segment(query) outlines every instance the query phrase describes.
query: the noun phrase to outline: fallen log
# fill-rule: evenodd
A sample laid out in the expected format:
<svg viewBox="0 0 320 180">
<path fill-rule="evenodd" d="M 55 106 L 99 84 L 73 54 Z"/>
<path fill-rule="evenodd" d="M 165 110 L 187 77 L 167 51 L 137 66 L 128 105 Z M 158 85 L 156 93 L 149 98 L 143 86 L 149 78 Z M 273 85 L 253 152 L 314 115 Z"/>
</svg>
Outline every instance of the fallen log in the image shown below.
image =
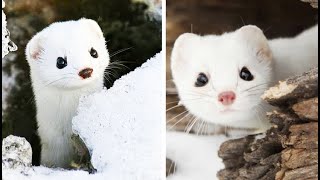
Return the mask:
<svg viewBox="0 0 320 180">
<path fill-rule="evenodd" d="M 315 68 L 301 75 L 289 78 L 266 91 L 262 98 L 280 109 L 266 114 L 272 126 L 264 135 L 251 135 L 239 139 L 235 139 L 224 142 L 221 146 L 218 154 L 225 164 L 225 168 L 218 172 L 218 178 L 222 180 L 249 180 L 260 179 L 293 180 L 318 179 L 318 84 L 318 69 Z"/>
</svg>

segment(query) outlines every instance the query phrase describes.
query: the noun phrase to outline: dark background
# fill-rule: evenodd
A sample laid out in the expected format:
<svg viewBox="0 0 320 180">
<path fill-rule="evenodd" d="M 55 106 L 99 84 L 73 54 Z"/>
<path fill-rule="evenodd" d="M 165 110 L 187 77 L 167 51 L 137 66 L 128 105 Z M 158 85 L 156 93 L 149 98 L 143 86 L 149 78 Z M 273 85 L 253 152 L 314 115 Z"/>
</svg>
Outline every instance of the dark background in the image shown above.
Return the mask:
<svg viewBox="0 0 320 180">
<path fill-rule="evenodd" d="M 8 28 L 11 32 L 10 36 L 12 40 L 18 47 L 18 51 L 12 52 L 6 56 L 2 68 L 4 73 L 8 75 L 13 74 L 12 70 L 19 72 L 15 79 L 17 83 L 12 88 L 6 98 L 7 108 L 2 111 L 2 139 L 10 134 L 24 137 L 31 143 L 33 150 L 33 165 L 39 165 L 39 156 L 40 150 L 39 139 L 36 132 L 37 127 L 35 117 L 35 107 L 29 74 L 29 68 L 24 53 L 26 44 L 36 32 L 40 31 L 51 23 L 56 21 L 75 20 L 84 17 L 96 20 L 101 27 L 104 33 L 110 55 L 116 54 L 111 57 L 111 62 L 116 61 L 120 62 L 129 68 L 122 66 L 118 69 L 113 69 L 111 73 L 109 81 L 105 80 L 105 86 L 109 88 L 113 85 L 114 80 L 134 69 L 161 50 L 161 22 L 154 20 L 151 16 L 147 16 L 147 5 L 143 3 L 134 3 L 129 0 L 6 0 L 5 12 L 7 16 Z M 130 49 L 117 54 L 117 50 Z"/>
</svg>

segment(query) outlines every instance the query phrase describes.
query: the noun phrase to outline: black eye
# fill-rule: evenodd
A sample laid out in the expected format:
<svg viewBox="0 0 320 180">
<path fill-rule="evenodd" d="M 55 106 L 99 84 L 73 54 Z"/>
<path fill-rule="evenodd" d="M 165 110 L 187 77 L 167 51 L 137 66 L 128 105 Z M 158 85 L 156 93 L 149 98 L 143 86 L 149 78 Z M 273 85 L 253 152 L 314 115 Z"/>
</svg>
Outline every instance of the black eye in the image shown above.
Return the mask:
<svg viewBox="0 0 320 180">
<path fill-rule="evenodd" d="M 245 67 L 244 66 L 241 70 L 239 76 L 240 74 L 240 78 L 246 81 L 250 81 L 254 79 L 254 78 L 250 71 Z"/>
<path fill-rule="evenodd" d="M 200 73 L 198 76 L 196 81 L 195 84 L 196 87 L 200 87 L 205 86 L 208 82 L 209 81 L 207 77 L 204 73 Z"/>
<path fill-rule="evenodd" d="M 94 58 L 98 58 L 98 54 L 96 50 L 93 48 L 91 48 L 90 51 L 90 55 Z"/>
<path fill-rule="evenodd" d="M 61 69 L 67 66 L 67 59 L 66 61 L 67 58 L 58 57 L 57 60 L 57 61 L 56 65 L 58 69 Z"/>
</svg>

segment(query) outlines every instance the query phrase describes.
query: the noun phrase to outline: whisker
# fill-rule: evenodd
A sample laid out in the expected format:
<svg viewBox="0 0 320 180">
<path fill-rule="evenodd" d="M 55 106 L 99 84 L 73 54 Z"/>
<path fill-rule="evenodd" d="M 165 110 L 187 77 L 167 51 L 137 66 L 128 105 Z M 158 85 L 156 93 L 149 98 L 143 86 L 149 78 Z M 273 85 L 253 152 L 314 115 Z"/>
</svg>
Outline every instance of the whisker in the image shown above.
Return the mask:
<svg viewBox="0 0 320 180">
<path fill-rule="evenodd" d="M 241 15 L 240 16 L 241 20 L 243 24 L 244 27 L 246 25 Z"/>
<path fill-rule="evenodd" d="M 187 114 L 179 120 L 168 129 L 170 130 L 176 125 L 180 122 L 185 118 L 190 115 L 189 113 Z"/>
<path fill-rule="evenodd" d="M 259 96 L 260 95 L 261 97 L 262 93 L 251 93 L 253 94 L 248 94 L 247 97 L 252 96 Z"/>
<path fill-rule="evenodd" d="M 268 83 L 262 83 L 251 87 L 244 90 L 241 91 L 244 92 L 257 87 L 261 87 L 259 86 L 270 84 Z"/>
<path fill-rule="evenodd" d="M 213 97 L 208 94 L 203 93 L 195 91 L 185 90 L 180 90 L 180 93 L 183 93 L 181 92 L 187 93 L 193 95 L 200 95 L 212 98 Z"/>
<path fill-rule="evenodd" d="M 184 102 L 189 101 L 197 100 L 201 100 L 203 98 L 197 98 L 193 99 L 189 99 L 183 100 Z M 176 101 L 173 101 L 165 104 L 169 105 L 168 104 L 178 103 L 182 101 L 180 100 Z"/>
<path fill-rule="evenodd" d="M 131 47 L 122 49 L 116 51 L 110 55 L 110 58 L 118 54 L 126 51 L 131 49 L 133 47 Z"/>
<path fill-rule="evenodd" d="M 189 134 L 191 130 L 194 125 L 198 120 L 199 118 L 196 117 L 194 121 L 190 126 L 187 131 L 188 135 Z"/>
<path fill-rule="evenodd" d="M 201 131 L 204 121 L 200 121 L 200 124 L 197 131 L 196 135 L 199 135 L 199 131 L 201 133 Z M 201 135 L 202 134 L 200 134 L 200 135 Z"/>
<path fill-rule="evenodd" d="M 188 127 L 191 122 L 192 124 L 192 120 L 193 121 L 195 117 L 191 114 L 189 115 L 193 116 L 192 119 L 189 120 L 186 126 L 183 131 L 184 132 L 186 132 L 186 130 Z"/>
<path fill-rule="evenodd" d="M 265 33 L 270 29 L 271 29 L 272 25 L 269 26 L 269 27 L 262 31 Z"/>
<path fill-rule="evenodd" d="M 187 109 L 186 111 L 183 112 L 177 115 L 170 119 L 171 120 L 166 121 L 167 124 L 176 118 L 183 114 L 187 112 L 188 113 Z"/>
<path fill-rule="evenodd" d="M 166 112 L 167 112 L 178 107 L 179 107 L 183 106 L 179 104 L 177 105 L 176 105 L 167 109 Z"/>
<path fill-rule="evenodd" d="M 127 68 L 129 70 L 131 69 L 129 67 L 125 65 L 120 63 L 121 62 L 113 62 L 108 65 L 110 66 L 106 68 L 109 69 L 110 69 L 114 67 L 118 67 L 116 66 L 114 65 L 116 65 Z"/>
</svg>

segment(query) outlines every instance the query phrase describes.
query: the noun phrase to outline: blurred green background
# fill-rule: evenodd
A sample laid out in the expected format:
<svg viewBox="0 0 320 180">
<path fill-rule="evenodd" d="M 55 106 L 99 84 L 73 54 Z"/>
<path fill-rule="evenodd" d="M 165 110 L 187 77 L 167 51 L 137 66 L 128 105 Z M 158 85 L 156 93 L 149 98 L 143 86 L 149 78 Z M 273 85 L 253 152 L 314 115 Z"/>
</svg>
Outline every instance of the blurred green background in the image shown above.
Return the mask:
<svg viewBox="0 0 320 180">
<path fill-rule="evenodd" d="M 120 61 L 129 68 L 114 69 L 110 77 L 111 81 L 105 81 L 105 86 L 110 88 L 115 80 L 133 70 L 161 50 L 161 21 L 154 19 L 150 14 L 148 5 L 142 1 L 133 2 L 130 0 L 5 0 L 6 4 L 5 11 L 12 40 L 18 47 L 18 51 L 9 53 L 2 62 L 3 76 L 2 80 L 7 81 L 11 78 L 15 82 L 10 87 L 6 89 L 6 95 L 2 101 L 2 139 L 10 134 L 24 137 L 31 143 L 33 150 L 33 165 L 39 165 L 39 154 L 40 152 L 39 139 L 36 132 L 35 107 L 29 74 L 29 68 L 24 54 L 25 46 L 34 34 L 55 21 L 74 20 L 84 17 L 96 20 L 103 30 L 107 45 L 110 54 L 117 54 L 111 57 L 111 62 L 116 61 Z"/>
</svg>

